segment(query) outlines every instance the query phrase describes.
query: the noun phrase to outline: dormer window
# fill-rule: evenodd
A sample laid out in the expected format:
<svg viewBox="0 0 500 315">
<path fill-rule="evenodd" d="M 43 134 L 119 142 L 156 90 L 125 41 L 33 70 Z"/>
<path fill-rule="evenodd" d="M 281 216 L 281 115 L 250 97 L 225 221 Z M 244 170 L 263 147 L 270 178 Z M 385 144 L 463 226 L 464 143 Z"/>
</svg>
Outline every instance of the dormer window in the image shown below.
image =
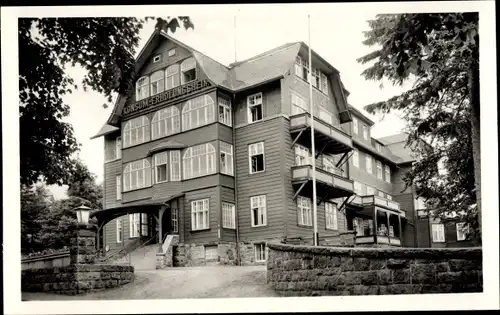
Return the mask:
<svg viewBox="0 0 500 315">
<path fill-rule="evenodd" d="M 262 97 L 262 93 L 255 93 L 257 94 L 249 95 L 247 98 L 248 114 L 248 122 L 250 123 L 262 120 L 263 116 Z"/>
<path fill-rule="evenodd" d="M 160 62 L 161 58 L 161 55 L 157 55 L 153 57 L 153 63 L 155 63 Z"/>
<path fill-rule="evenodd" d="M 136 83 L 136 101 L 138 101 L 146 98 L 149 97 L 149 77 L 145 76 L 143 77 L 141 77 Z"/>
<path fill-rule="evenodd" d="M 181 63 L 181 84 L 183 84 L 196 80 L 196 62 L 194 58 L 188 58 Z"/>
</svg>

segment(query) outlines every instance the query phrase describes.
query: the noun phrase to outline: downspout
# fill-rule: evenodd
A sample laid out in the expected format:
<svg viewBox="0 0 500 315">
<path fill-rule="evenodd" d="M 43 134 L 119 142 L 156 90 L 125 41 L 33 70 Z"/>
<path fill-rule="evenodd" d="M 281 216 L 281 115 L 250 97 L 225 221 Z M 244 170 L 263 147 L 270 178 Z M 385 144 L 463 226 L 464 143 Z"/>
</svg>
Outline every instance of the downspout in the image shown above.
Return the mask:
<svg viewBox="0 0 500 315">
<path fill-rule="evenodd" d="M 232 113 L 232 127 L 233 149 L 233 158 L 234 184 L 235 206 L 235 217 L 236 239 L 236 247 L 237 265 L 241 265 L 240 249 L 239 240 L 239 225 L 238 212 L 239 214 L 238 207 L 238 200 L 237 177 L 236 156 L 235 147 L 236 149 L 235 136 L 235 111 L 232 110 L 235 108 L 236 98 L 234 92 L 232 96 L 232 101 L 233 105 L 231 109 Z"/>
</svg>

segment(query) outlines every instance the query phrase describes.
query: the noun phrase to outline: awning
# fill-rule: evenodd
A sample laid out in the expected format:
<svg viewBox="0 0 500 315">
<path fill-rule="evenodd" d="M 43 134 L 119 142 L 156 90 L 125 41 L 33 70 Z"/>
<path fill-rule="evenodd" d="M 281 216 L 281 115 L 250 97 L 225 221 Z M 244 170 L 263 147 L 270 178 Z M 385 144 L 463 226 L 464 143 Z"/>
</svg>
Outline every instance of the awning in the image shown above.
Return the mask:
<svg viewBox="0 0 500 315">
<path fill-rule="evenodd" d="M 154 153 L 159 151 L 166 150 L 183 149 L 187 147 L 186 145 L 177 141 L 173 140 L 168 140 L 158 144 L 149 150 L 148 155 L 152 155 Z"/>
<path fill-rule="evenodd" d="M 119 128 L 115 126 L 110 125 L 106 123 L 101 127 L 101 128 L 97 134 L 90 138 L 90 139 L 94 139 L 107 134 L 112 133 L 119 130 Z"/>
<path fill-rule="evenodd" d="M 168 205 L 169 202 L 184 195 L 184 193 L 178 193 L 170 196 L 166 198 L 156 199 L 151 199 L 131 202 L 123 204 L 117 207 L 108 208 L 91 213 L 90 215 L 91 219 L 93 217 L 97 218 L 100 223 L 106 223 L 118 217 L 131 213 L 146 213 L 150 212 L 157 211 L 159 207 Z"/>
</svg>

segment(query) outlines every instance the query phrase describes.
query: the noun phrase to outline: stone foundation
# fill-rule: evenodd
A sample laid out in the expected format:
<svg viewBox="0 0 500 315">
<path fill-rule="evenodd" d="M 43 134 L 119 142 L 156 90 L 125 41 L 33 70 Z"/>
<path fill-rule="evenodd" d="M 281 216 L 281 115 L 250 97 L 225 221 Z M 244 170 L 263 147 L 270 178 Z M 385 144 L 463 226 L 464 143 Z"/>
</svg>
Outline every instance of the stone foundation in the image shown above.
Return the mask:
<svg viewBox="0 0 500 315">
<path fill-rule="evenodd" d="M 280 244 L 268 244 L 269 254 L 267 264 L 267 281 L 280 295 L 287 296 L 351 295 L 374 295 L 399 294 L 483 292 L 482 262 L 482 248 L 425 249 L 405 248 L 346 248 L 299 246 Z"/>
<path fill-rule="evenodd" d="M 173 267 L 179 267 L 202 266 L 215 264 L 222 265 L 237 265 L 237 252 L 235 243 L 209 243 L 205 244 L 179 244 L 172 247 L 173 251 Z M 207 248 L 213 248 L 216 247 L 216 256 L 207 257 Z"/>
<path fill-rule="evenodd" d="M 123 285 L 134 280 L 134 268 L 131 266 L 108 265 L 78 264 L 61 267 L 22 270 L 21 279 L 22 277 L 22 291 L 29 292 L 49 292 L 61 294 L 72 295 L 98 291 Z"/>
</svg>

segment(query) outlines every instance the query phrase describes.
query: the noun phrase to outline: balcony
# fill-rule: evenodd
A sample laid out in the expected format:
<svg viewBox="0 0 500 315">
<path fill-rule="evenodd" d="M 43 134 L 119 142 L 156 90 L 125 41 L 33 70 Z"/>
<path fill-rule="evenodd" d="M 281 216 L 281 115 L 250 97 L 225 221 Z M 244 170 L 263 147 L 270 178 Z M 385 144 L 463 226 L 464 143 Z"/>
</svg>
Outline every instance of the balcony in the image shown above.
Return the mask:
<svg viewBox="0 0 500 315">
<path fill-rule="evenodd" d="M 380 206 L 390 210 L 393 210 L 399 213 L 404 217 L 405 216 L 404 212 L 400 207 L 399 203 L 388 199 L 377 196 L 372 195 L 366 196 L 361 196 L 357 195 L 351 200 L 350 204 L 355 205 L 362 207 L 367 207 Z"/>
<path fill-rule="evenodd" d="M 319 117 L 314 117 L 314 132 L 315 144 L 318 151 L 334 155 L 348 152 L 353 149 L 352 137 L 340 129 L 340 126 L 334 118 L 329 119 L 320 113 L 319 112 Z M 295 136 L 294 143 L 299 142 L 307 147 L 311 147 L 311 116 L 307 113 L 302 113 L 300 114 L 292 115 L 290 118 L 290 133 Z M 332 114 L 331 117 L 335 117 Z"/>
<path fill-rule="evenodd" d="M 355 241 L 356 245 L 375 244 L 387 245 L 396 246 L 401 246 L 401 239 L 398 237 L 394 237 L 377 235 L 377 236 L 372 235 L 370 236 L 359 236 L 361 237 L 356 236 L 356 240 Z"/>
<path fill-rule="evenodd" d="M 322 200 L 326 200 L 336 198 L 347 197 L 353 195 L 353 181 L 340 175 L 340 171 L 335 172 L 338 174 L 331 173 L 319 168 L 316 168 L 316 176 L 317 194 Z M 297 188 L 296 195 L 300 194 L 306 196 L 312 196 L 312 165 L 303 165 L 301 166 L 296 166 L 292 168 L 292 185 Z"/>
</svg>

